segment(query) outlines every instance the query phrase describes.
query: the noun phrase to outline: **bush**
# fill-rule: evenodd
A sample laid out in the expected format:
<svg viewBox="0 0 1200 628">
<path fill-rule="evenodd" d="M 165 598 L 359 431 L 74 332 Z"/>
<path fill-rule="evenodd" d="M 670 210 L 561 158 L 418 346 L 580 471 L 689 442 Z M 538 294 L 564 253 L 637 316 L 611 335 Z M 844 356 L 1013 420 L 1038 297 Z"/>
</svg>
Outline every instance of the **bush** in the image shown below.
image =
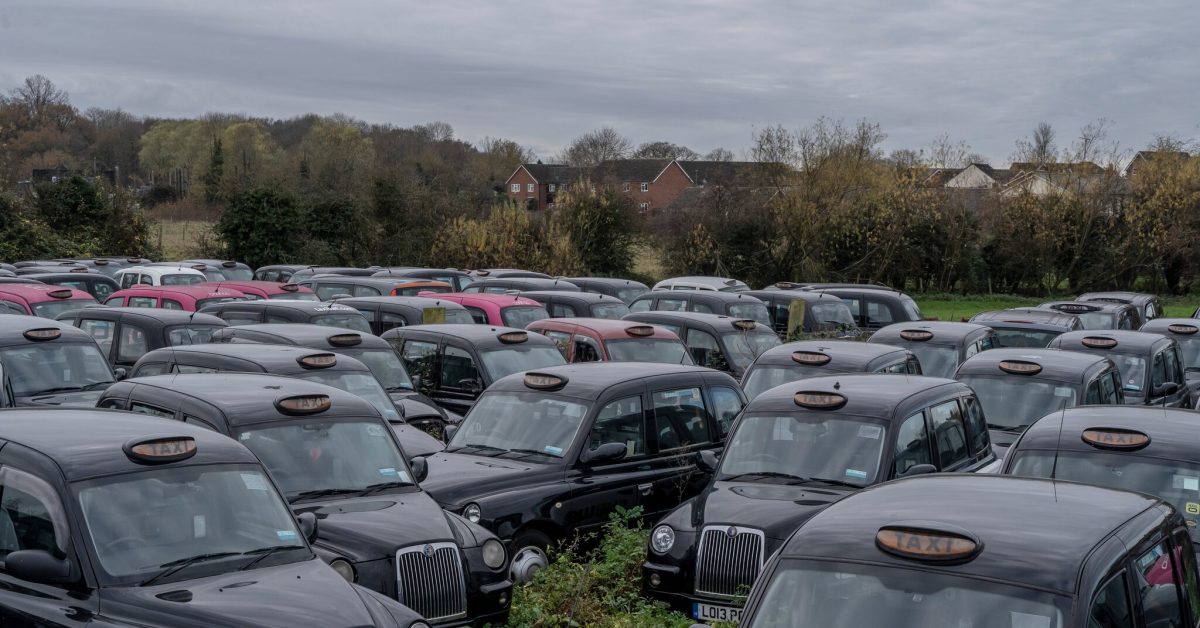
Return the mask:
<svg viewBox="0 0 1200 628">
<path fill-rule="evenodd" d="M 252 268 L 269 264 L 291 261 L 300 258 L 299 243 L 302 230 L 298 226 L 303 216 L 302 211 L 293 196 L 269 188 L 256 188 L 238 194 L 225 210 L 216 226 L 216 232 L 226 244 L 228 258 L 243 261 Z"/>
</svg>

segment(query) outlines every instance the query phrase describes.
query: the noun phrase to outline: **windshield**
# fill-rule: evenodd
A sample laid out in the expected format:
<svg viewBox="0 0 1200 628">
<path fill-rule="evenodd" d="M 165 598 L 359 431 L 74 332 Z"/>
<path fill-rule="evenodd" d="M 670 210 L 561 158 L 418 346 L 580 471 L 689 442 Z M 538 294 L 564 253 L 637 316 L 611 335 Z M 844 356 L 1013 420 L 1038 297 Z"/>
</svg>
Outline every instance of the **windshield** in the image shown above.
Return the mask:
<svg viewBox="0 0 1200 628">
<path fill-rule="evenodd" d="M 924 342 L 903 343 L 904 347 L 912 351 L 917 357 L 921 365 L 922 374 L 926 376 L 952 379 L 959 365 L 959 351 L 958 347 L 931 344 Z"/>
<path fill-rule="evenodd" d="M 723 343 L 726 347 L 729 360 L 740 370 L 748 368 L 758 356 L 781 343 L 780 339 L 772 332 L 763 333 L 756 331 L 749 332 L 732 332 L 723 334 Z"/>
<path fill-rule="evenodd" d="M 475 324 L 475 321 L 468 310 L 464 309 L 446 309 L 445 314 L 445 323 L 450 324 Z"/>
<path fill-rule="evenodd" d="M 1200 501 L 1200 465 L 1183 462 L 1117 453 L 1101 452 L 1071 452 L 1017 451 L 1010 474 L 1030 477 L 1055 478 L 1155 495 L 1173 504 L 1188 522 L 1189 531 L 1194 541 L 1200 541 L 1200 533 L 1195 526 L 1200 517 L 1195 505 Z"/>
<path fill-rule="evenodd" d="M 769 312 L 765 304 L 759 303 L 739 303 L 730 305 L 728 309 L 729 316 L 741 319 L 751 319 L 764 325 L 770 326 L 770 321 Z"/>
<path fill-rule="evenodd" d="M 511 374 L 549 366 L 561 365 L 566 363 L 564 357 L 556 347 L 550 347 L 539 346 L 521 349 L 513 348 L 498 349 L 481 352 L 480 356 L 486 371 L 493 381 Z"/>
<path fill-rule="evenodd" d="M 71 299 L 39 302 L 30 304 L 31 309 L 34 316 L 54 319 L 59 315 L 68 311 L 81 308 L 97 301 L 90 299 Z"/>
<path fill-rule="evenodd" d="M 313 316 L 309 321 L 309 323 L 323 326 L 344 328 L 364 333 L 371 334 L 370 324 L 365 317 L 360 313 L 346 313 L 342 314 L 323 314 Z"/>
<path fill-rule="evenodd" d="M 180 285 L 193 285 L 206 282 L 208 278 L 201 274 L 167 274 L 161 276 L 160 284 L 165 286 Z M 222 275 L 217 281 L 224 279 Z"/>
<path fill-rule="evenodd" d="M 809 306 L 811 323 L 809 326 L 812 331 L 832 331 L 855 328 L 856 324 L 849 309 L 844 303 L 840 301 L 836 303 L 814 303 Z"/>
<path fill-rule="evenodd" d="M 1054 382 L 1034 379 L 1021 375 L 1002 377 L 967 375 L 958 379 L 973 389 L 983 406 L 989 427 L 1000 429 L 1026 427 L 1042 417 L 1059 410 L 1076 406 L 1081 387 L 1062 382 Z"/>
<path fill-rule="evenodd" d="M 1087 330 L 1098 329 L 1116 329 L 1116 318 L 1113 313 L 1097 312 L 1086 312 L 1082 313 L 1070 312 L 1080 320 L 1083 329 Z"/>
<path fill-rule="evenodd" d="M 23 397 L 60 392 L 101 389 L 114 382 L 113 374 L 105 357 L 94 342 L 49 342 L 19 345 L 0 348 L 0 361 L 3 365 L 14 396 Z"/>
<path fill-rule="evenodd" d="M 1115 363 L 1119 370 L 1122 383 L 1122 389 L 1126 396 L 1144 396 L 1145 392 L 1147 362 L 1145 358 L 1137 355 L 1106 353 L 1105 356 Z"/>
<path fill-rule="evenodd" d="M 637 287 L 617 289 L 617 297 L 627 304 L 631 303 L 639 297 L 649 291 L 647 288 Z"/>
<path fill-rule="evenodd" d="M 309 292 L 285 292 L 281 293 L 268 295 L 268 299 L 273 299 L 299 301 L 319 301 L 319 297 L 315 293 Z"/>
<path fill-rule="evenodd" d="M 236 281 L 248 281 L 253 279 L 253 271 L 248 268 L 235 267 L 222 267 L 222 273 L 226 279 Z"/>
<path fill-rule="evenodd" d="M 196 344 L 203 344 L 211 342 L 212 336 L 215 331 L 224 327 L 217 325 L 182 325 L 167 327 L 167 343 L 171 346 L 176 346 Z"/>
<path fill-rule="evenodd" d="M 783 561 L 770 579 L 753 620 L 742 624 L 746 628 L 797 628 L 815 626 L 826 628 L 859 628 L 870 626 L 897 628 L 1063 628 L 1064 617 L 1070 614 L 1070 598 L 1037 590 L 921 570 L 871 565 L 861 565 L 789 559 Z"/>
<path fill-rule="evenodd" d="M 620 319 L 625 315 L 630 313 L 629 307 L 623 303 L 618 304 L 612 303 L 596 304 L 591 307 L 591 316 L 595 318 L 606 319 Z"/>
<path fill-rule="evenodd" d="M 89 538 L 98 559 L 97 573 L 107 585 L 137 584 L 177 566 L 190 557 L 214 554 L 230 554 L 196 562 L 164 581 L 206 576 L 241 569 L 270 548 L 291 547 L 297 550 L 275 553 L 270 565 L 308 559 L 310 555 L 290 513 L 259 465 L 200 465 L 188 467 L 165 467 L 75 484 L 75 488 Z"/>
<path fill-rule="evenodd" d="M 549 314 L 545 308 L 541 306 L 512 306 L 501 309 L 501 316 L 503 325 L 520 329 L 524 329 L 528 324 L 538 320 L 549 318 Z"/>
<path fill-rule="evenodd" d="M 401 296 L 415 296 L 422 292 L 431 293 L 449 293 L 454 290 L 448 285 L 446 286 L 421 286 L 398 288 L 393 291 L 394 295 Z"/>
<path fill-rule="evenodd" d="M 1200 338 L 1186 340 L 1177 338 L 1182 357 L 1184 367 L 1188 370 L 1200 370 Z"/>
<path fill-rule="evenodd" d="M 279 484 L 280 490 L 290 502 L 342 493 L 361 493 L 367 489 L 386 484 L 411 485 L 412 481 L 400 451 L 389 429 L 377 419 L 357 419 L 330 421 L 317 419 L 300 421 L 291 419 L 240 430 L 238 440 L 256 455 Z"/>
<path fill-rule="evenodd" d="M 605 344 L 610 361 L 625 362 L 645 362 L 692 365 L 694 361 L 681 341 L 664 338 L 644 338 L 639 339 L 607 340 Z"/>
<path fill-rule="evenodd" d="M 827 369 L 817 366 L 795 364 L 784 366 L 774 366 L 768 365 L 756 366 L 747 373 L 742 386 L 748 399 L 752 399 L 774 387 L 808 378 L 834 374 Z"/>
<path fill-rule="evenodd" d="M 410 390 L 414 388 L 411 379 L 398 355 L 390 349 L 372 349 L 358 348 L 356 349 L 339 349 L 338 353 L 349 355 L 364 363 L 388 392 L 405 389 Z"/>
<path fill-rule="evenodd" d="M 320 370 L 313 370 L 299 373 L 293 376 L 302 379 L 322 383 L 351 393 L 365 400 L 377 409 L 384 418 L 390 421 L 399 420 L 400 416 L 395 406 L 377 379 L 370 372 L 354 371 Z"/>
<path fill-rule="evenodd" d="M 195 309 L 198 311 L 206 306 L 213 304 L 245 300 L 238 297 L 222 297 L 218 298 L 200 299 L 196 301 Z"/>
<path fill-rule="evenodd" d="M 1057 331 L 1040 331 L 1028 329 L 1017 329 L 996 327 L 995 345 L 999 347 L 1016 348 L 1046 348 L 1052 340 L 1062 333 Z"/>
<path fill-rule="evenodd" d="M 469 411 L 447 448 L 448 453 L 459 450 L 469 453 L 492 456 L 510 452 L 543 457 L 561 458 L 569 449 L 589 406 L 577 402 L 533 392 L 486 392 Z"/>
<path fill-rule="evenodd" d="M 811 479 L 823 479 L 865 486 L 880 480 L 880 467 L 886 440 L 886 429 L 882 421 L 866 418 L 810 412 L 782 415 L 747 415 L 741 421 L 722 455 L 718 476 L 721 480 L 750 479 L 760 473 L 765 481 L 784 482 Z"/>
</svg>

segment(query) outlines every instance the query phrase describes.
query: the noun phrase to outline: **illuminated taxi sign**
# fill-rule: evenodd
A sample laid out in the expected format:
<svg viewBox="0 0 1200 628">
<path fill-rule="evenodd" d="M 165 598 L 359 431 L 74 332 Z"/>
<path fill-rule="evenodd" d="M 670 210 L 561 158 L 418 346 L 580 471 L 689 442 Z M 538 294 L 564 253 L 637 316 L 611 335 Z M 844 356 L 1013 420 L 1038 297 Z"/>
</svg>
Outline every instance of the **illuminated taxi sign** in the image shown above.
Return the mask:
<svg viewBox="0 0 1200 628">
<path fill-rule="evenodd" d="M 512 332 L 506 332 L 498 335 L 497 337 L 500 342 L 506 344 L 517 344 L 526 342 L 528 340 L 528 336 L 527 332 L 521 331 L 516 331 Z"/>
<path fill-rule="evenodd" d="M 61 330 L 54 328 L 40 328 L 27 330 L 23 334 L 26 339 L 34 341 L 44 341 L 58 339 L 61 335 Z"/>
<path fill-rule="evenodd" d="M 1183 335 L 1192 335 L 1200 331 L 1200 328 L 1195 325 L 1185 324 L 1171 324 L 1167 327 L 1170 332 Z"/>
<path fill-rule="evenodd" d="M 743 319 L 739 320 L 736 320 L 731 323 L 736 328 L 740 330 L 747 331 L 755 329 L 757 324 L 754 320 L 750 319 Z"/>
<path fill-rule="evenodd" d="M 563 387 L 567 382 L 566 378 L 554 375 L 541 373 L 527 373 L 524 377 L 524 386 L 539 390 L 553 390 Z"/>
<path fill-rule="evenodd" d="M 933 338 L 933 332 L 926 330 L 902 330 L 899 334 L 902 339 L 910 341 L 918 341 L 920 342 L 927 341 Z"/>
<path fill-rule="evenodd" d="M 1114 338 L 1098 336 L 1089 336 L 1082 339 L 1081 342 L 1085 347 L 1102 349 L 1107 349 L 1115 347 L 1118 345 L 1118 341 Z"/>
<path fill-rule="evenodd" d="M 234 261 L 224 261 L 223 263 L 222 261 L 222 266 L 226 268 L 231 268 L 236 267 L 236 262 Z"/>
<path fill-rule="evenodd" d="M 337 334 L 328 337 L 327 342 L 334 346 L 352 346 L 361 344 L 362 339 L 360 334 Z"/>
<path fill-rule="evenodd" d="M 790 290 L 796 288 L 799 284 L 794 283 L 790 282 L 777 282 L 774 287 L 784 290 Z"/>
<path fill-rule="evenodd" d="M 299 364 L 307 368 L 327 368 L 336 365 L 337 361 L 336 355 L 331 353 L 325 353 L 323 354 L 315 354 L 301 357 L 297 360 Z"/>
<path fill-rule="evenodd" d="M 206 269 L 208 265 L 202 264 L 193 264 L 195 265 L 191 265 L 191 268 L 195 270 L 202 271 Z"/>
<path fill-rule="evenodd" d="M 821 352 L 809 351 L 796 351 L 792 353 L 792 358 L 796 363 L 813 366 L 821 366 L 831 362 L 831 356 Z"/>
<path fill-rule="evenodd" d="M 1015 360 L 1004 360 L 999 363 L 999 367 L 1002 371 L 1013 374 L 1032 375 L 1039 373 L 1042 369 L 1041 365 L 1031 362 Z"/>
<path fill-rule="evenodd" d="M 68 272 L 77 273 L 88 273 L 89 269 L 86 267 L 72 267 Z"/>
<path fill-rule="evenodd" d="M 140 462 L 149 463 L 166 463 L 184 460 L 196 454 L 196 444 L 194 438 L 190 437 L 172 436 L 132 441 L 124 446 L 123 450 L 130 459 Z"/>
<path fill-rule="evenodd" d="M 280 285 L 280 289 L 287 292 L 297 292 L 299 287 L 298 285 L 289 283 L 285 283 Z"/>
<path fill-rule="evenodd" d="M 848 401 L 845 397 L 837 393 L 819 392 L 808 392 L 802 391 L 795 394 L 794 399 L 794 403 L 798 406 L 812 409 L 831 410 L 842 407 Z"/>
<path fill-rule="evenodd" d="M 55 290 L 47 292 L 48 296 L 59 299 L 63 299 L 68 298 L 72 296 L 72 289 L 62 289 L 60 290 Z"/>
<path fill-rule="evenodd" d="M 1093 306 L 1081 303 L 1071 303 L 1067 304 L 1059 304 L 1053 308 L 1066 312 L 1087 312 L 1096 311 L 1100 309 L 1098 306 Z"/>
<path fill-rule="evenodd" d="M 1137 431 L 1117 428 L 1090 428 L 1083 431 L 1082 436 L 1083 441 L 1097 448 L 1127 450 L 1141 449 L 1150 443 L 1150 436 Z"/>
<path fill-rule="evenodd" d="M 654 328 L 649 325 L 637 325 L 626 328 L 625 330 L 628 335 L 642 337 L 652 336 L 654 333 Z"/>
<path fill-rule="evenodd" d="M 965 532 L 934 528 L 917 525 L 893 525 L 880 528 L 875 537 L 876 545 L 885 552 L 902 558 L 935 563 L 952 563 L 969 561 L 982 550 L 982 543 Z"/>
<path fill-rule="evenodd" d="M 300 395 L 277 400 L 274 405 L 282 412 L 286 414 L 303 415 L 314 414 L 326 411 L 331 407 L 332 403 L 330 398 L 326 395 Z"/>
</svg>

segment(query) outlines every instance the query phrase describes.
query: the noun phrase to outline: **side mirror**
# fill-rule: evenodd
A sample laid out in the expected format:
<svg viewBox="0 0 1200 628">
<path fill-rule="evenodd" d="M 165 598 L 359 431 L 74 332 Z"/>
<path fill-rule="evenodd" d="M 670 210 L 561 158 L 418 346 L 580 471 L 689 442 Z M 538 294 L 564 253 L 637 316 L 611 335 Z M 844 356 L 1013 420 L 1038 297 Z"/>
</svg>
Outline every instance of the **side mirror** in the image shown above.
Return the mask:
<svg viewBox="0 0 1200 628">
<path fill-rule="evenodd" d="M 316 515 L 311 512 L 305 512 L 298 515 L 297 518 L 301 531 L 310 544 L 315 542 L 318 535 L 318 521 Z"/>
<path fill-rule="evenodd" d="M 456 424 L 448 424 L 443 429 L 443 440 L 448 444 L 453 438 L 460 427 Z"/>
<path fill-rule="evenodd" d="M 347 293 L 338 293 L 331 296 L 327 301 L 334 301 L 338 299 L 352 298 L 352 295 Z"/>
<path fill-rule="evenodd" d="M 938 468 L 931 464 L 917 464 L 900 474 L 900 477 L 908 477 L 920 475 L 936 473 Z"/>
<path fill-rule="evenodd" d="M 18 550 L 8 554 L 4 561 L 6 572 L 15 578 L 31 582 L 46 584 L 70 582 L 71 572 L 71 566 L 69 560 L 56 558 L 44 550 Z"/>
<path fill-rule="evenodd" d="M 718 466 L 718 459 L 715 453 L 710 450 L 702 450 L 695 453 L 695 464 L 701 471 L 707 474 L 711 474 L 715 472 Z"/>
<path fill-rule="evenodd" d="M 597 464 L 609 462 L 614 462 L 623 459 L 627 453 L 627 445 L 620 443 L 604 443 L 595 449 L 585 450 L 580 456 L 580 462 L 584 464 Z"/>
<path fill-rule="evenodd" d="M 129 370 L 124 367 L 115 367 L 113 371 L 115 381 L 121 381 L 127 378 L 129 374 Z"/>
<path fill-rule="evenodd" d="M 403 406 L 400 402 L 393 401 L 393 405 L 399 416 L 402 420 L 405 416 L 405 410 Z"/>
<path fill-rule="evenodd" d="M 1152 392 L 1152 396 L 1157 397 L 1172 395 L 1179 391 L 1179 384 L 1174 382 L 1167 382 L 1155 388 Z"/>
<path fill-rule="evenodd" d="M 463 379 L 458 382 L 459 387 L 473 394 L 477 394 L 483 392 L 483 387 L 482 382 L 475 378 L 466 378 L 468 379 Z"/>
<path fill-rule="evenodd" d="M 428 466 L 427 461 L 424 456 L 414 458 L 409 462 L 416 482 L 419 483 L 424 481 L 428 475 Z"/>
<path fill-rule="evenodd" d="M 412 387 L 414 391 L 420 391 L 422 383 L 422 378 L 418 375 L 410 377 L 412 383 Z"/>
</svg>

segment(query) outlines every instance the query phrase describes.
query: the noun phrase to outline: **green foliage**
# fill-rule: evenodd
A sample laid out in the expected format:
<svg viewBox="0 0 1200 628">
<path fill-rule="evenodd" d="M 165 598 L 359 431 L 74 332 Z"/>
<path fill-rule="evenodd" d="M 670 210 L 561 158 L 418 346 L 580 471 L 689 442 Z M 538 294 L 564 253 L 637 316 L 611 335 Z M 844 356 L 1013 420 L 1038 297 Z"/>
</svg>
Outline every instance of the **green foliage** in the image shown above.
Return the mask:
<svg viewBox="0 0 1200 628">
<path fill-rule="evenodd" d="M 523 268 L 536 268 L 553 275 L 574 274 L 582 270 L 579 254 L 569 233 L 564 226 L 552 220 L 535 220 L 528 210 L 508 202 L 495 205 L 483 218 L 471 218 L 460 216 L 450 221 L 441 228 L 428 253 L 432 259 L 440 260 L 439 264 L 462 268 L 512 267 Z"/>
<path fill-rule="evenodd" d="M 253 267 L 297 259 L 301 256 L 300 244 L 303 232 L 298 226 L 303 216 L 302 210 L 294 197 L 273 188 L 254 188 L 238 194 L 223 212 L 215 230 L 226 244 L 228 258 L 243 261 Z"/>
<path fill-rule="evenodd" d="M 582 191 L 592 187 L 585 183 L 574 186 L 579 191 L 560 194 L 554 209 L 548 219 L 559 222 L 569 235 L 583 269 L 595 275 L 604 276 L 626 277 L 632 269 L 633 259 L 633 248 L 641 226 L 632 201 L 628 196 L 610 190 L 599 193 Z"/>
<path fill-rule="evenodd" d="M 554 555 L 550 565 L 539 572 L 531 584 L 515 586 L 509 625 L 523 627 L 583 626 L 632 628 L 645 626 L 686 628 L 694 622 L 688 617 L 668 609 L 664 603 L 650 601 L 641 596 L 641 566 L 645 559 L 647 534 L 638 521 L 641 515 L 640 508 L 629 510 L 618 507 L 604 528 L 597 547 L 591 551 L 569 548 Z"/>
</svg>

